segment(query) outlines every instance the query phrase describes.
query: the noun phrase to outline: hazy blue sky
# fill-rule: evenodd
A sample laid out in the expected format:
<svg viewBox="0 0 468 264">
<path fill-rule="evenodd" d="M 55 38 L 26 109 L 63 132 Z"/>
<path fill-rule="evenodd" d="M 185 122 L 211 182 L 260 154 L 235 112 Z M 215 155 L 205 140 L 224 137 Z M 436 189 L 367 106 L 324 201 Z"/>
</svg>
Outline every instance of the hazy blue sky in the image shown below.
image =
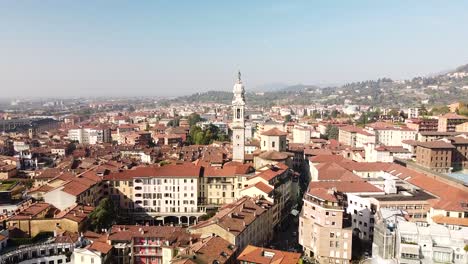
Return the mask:
<svg viewBox="0 0 468 264">
<path fill-rule="evenodd" d="M 210 90 L 231 90 L 237 69 L 241 69 L 247 89 L 269 83 L 308 84 L 327 84 L 384 77 L 403 78 L 446 70 L 468 62 L 468 1 L 353 1 L 180 1 L 11 1 L 0 2 L 0 96 L 53 96 L 82 95 L 171 95 Z"/>
</svg>

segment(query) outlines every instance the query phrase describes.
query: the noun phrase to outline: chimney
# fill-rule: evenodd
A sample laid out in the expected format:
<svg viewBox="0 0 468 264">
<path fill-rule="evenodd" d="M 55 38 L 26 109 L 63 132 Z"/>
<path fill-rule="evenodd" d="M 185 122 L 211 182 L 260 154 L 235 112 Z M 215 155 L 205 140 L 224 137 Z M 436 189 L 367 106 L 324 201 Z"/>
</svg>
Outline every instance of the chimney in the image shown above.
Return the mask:
<svg viewBox="0 0 468 264">
<path fill-rule="evenodd" d="M 243 225 L 245 228 L 246 224 L 245 221 L 243 221 Z"/>
</svg>

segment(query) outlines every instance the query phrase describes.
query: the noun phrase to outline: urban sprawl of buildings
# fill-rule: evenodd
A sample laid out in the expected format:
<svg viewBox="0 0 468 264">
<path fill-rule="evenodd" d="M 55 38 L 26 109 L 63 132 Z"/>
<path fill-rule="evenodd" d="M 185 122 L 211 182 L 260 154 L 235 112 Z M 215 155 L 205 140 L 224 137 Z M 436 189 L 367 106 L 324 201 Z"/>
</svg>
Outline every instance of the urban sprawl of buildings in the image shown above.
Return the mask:
<svg viewBox="0 0 468 264">
<path fill-rule="evenodd" d="M 86 264 L 112 263 L 123 264 L 240 264 L 351 263 L 468 263 L 468 118 L 458 112 L 465 104 L 455 103 L 448 106 L 446 113 L 432 115 L 418 107 L 397 110 L 397 115 L 389 114 L 396 109 L 375 109 L 369 106 L 284 105 L 267 108 L 248 104 L 240 72 L 233 90 L 232 104 L 209 103 L 161 105 L 113 99 L 87 102 L 60 101 L 0 113 L 0 221 L 0 263 L 51 264 L 67 263 Z M 379 113 L 369 118 L 365 117 L 368 112 Z M 15 101 L 14 108 L 22 103 Z"/>
</svg>

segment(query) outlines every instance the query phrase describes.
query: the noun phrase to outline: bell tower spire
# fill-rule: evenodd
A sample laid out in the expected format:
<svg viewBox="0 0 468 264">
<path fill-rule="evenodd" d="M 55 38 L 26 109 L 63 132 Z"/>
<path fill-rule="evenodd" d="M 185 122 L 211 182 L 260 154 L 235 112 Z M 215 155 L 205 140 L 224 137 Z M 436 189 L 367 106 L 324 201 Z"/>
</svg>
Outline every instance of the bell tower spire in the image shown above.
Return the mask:
<svg viewBox="0 0 468 264">
<path fill-rule="evenodd" d="M 242 164 L 245 160 L 245 119 L 244 115 L 245 107 L 245 93 L 244 86 L 242 83 L 240 70 L 239 72 L 238 70 L 237 81 L 234 86 L 233 91 L 233 99 L 232 103 L 233 115 L 232 129 L 233 133 L 232 135 L 233 155 L 233 161 L 242 162 Z"/>
</svg>

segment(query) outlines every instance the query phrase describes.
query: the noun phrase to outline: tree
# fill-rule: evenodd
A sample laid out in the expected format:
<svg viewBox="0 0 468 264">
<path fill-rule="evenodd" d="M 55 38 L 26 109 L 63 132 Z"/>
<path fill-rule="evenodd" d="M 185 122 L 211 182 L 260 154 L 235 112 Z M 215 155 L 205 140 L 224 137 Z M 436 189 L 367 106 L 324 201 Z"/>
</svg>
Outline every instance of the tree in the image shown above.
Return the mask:
<svg viewBox="0 0 468 264">
<path fill-rule="evenodd" d="M 287 114 L 289 115 L 284 116 L 285 123 L 286 123 L 290 122 L 292 118 L 291 119 L 291 115 Z"/>
<path fill-rule="evenodd" d="M 339 131 L 338 127 L 330 124 L 328 124 L 326 128 L 325 135 L 327 139 L 338 139 Z"/>
<path fill-rule="evenodd" d="M 336 118 L 337 117 L 339 113 L 338 110 L 334 109 L 333 109 L 330 115 L 331 115 L 332 118 Z"/>
<path fill-rule="evenodd" d="M 109 198 L 103 198 L 93 212 L 90 213 L 89 218 L 91 222 L 91 228 L 98 232 L 105 228 L 106 229 L 111 227 L 114 222 L 117 215 L 114 204 L 113 203 Z"/>
<path fill-rule="evenodd" d="M 189 115 L 188 120 L 189 126 L 191 127 L 197 124 L 199 122 L 204 120 L 200 117 L 200 115 L 196 113 L 193 113 Z"/>
<path fill-rule="evenodd" d="M 468 107 L 466 106 L 462 106 L 459 110 L 458 108 L 458 113 L 461 115 L 468 116 Z"/>
<path fill-rule="evenodd" d="M 187 140 L 189 144 L 203 145 L 207 145 L 212 143 L 212 142 L 216 140 L 221 141 L 229 141 L 229 136 L 225 133 L 221 131 L 220 130 L 217 126 L 211 124 L 203 129 L 203 130 L 199 127 L 195 125 L 193 125 L 190 129 L 189 136 Z"/>
<path fill-rule="evenodd" d="M 437 106 L 433 107 L 431 111 L 431 115 L 442 115 L 450 112 L 450 110 L 448 106 Z"/>
</svg>

